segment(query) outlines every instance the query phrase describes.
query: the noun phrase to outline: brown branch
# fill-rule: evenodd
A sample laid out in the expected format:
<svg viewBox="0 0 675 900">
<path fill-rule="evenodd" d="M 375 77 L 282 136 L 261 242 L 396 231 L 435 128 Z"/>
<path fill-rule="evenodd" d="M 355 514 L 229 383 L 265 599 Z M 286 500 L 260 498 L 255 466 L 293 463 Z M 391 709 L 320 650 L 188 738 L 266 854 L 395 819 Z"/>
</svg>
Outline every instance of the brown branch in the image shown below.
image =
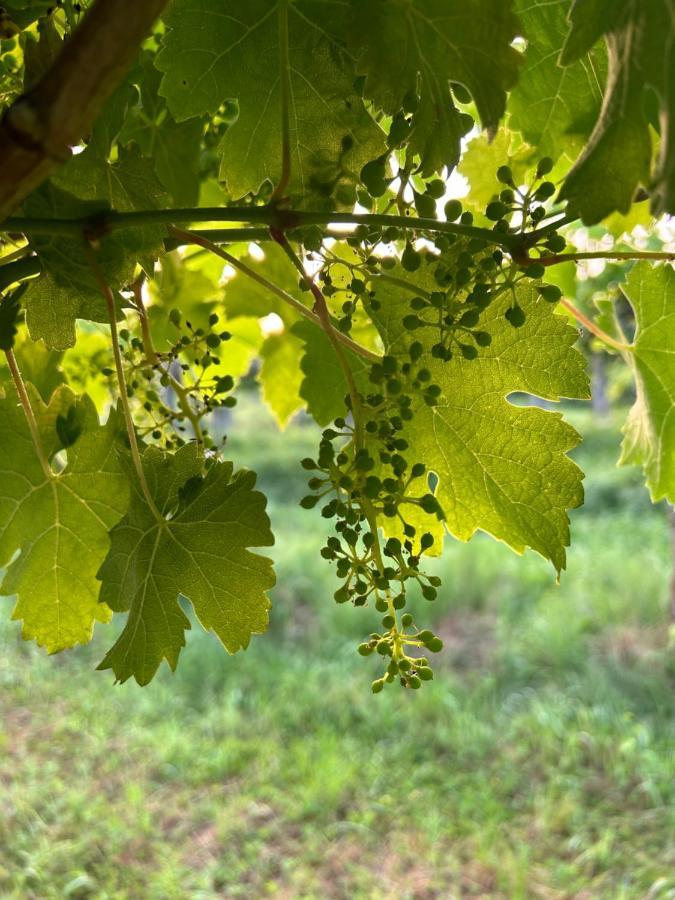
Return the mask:
<svg viewBox="0 0 675 900">
<path fill-rule="evenodd" d="M 103 105 L 118 85 L 133 62 L 140 46 L 168 0 L 96 0 L 83 22 L 66 42 L 52 66 L 34 86 L 7 110 L 0 125 L 0 223 L 13 212 L 23 199 L 57 168 L 70 158 L 72 147 L 86 137 Z"/>
</svg>

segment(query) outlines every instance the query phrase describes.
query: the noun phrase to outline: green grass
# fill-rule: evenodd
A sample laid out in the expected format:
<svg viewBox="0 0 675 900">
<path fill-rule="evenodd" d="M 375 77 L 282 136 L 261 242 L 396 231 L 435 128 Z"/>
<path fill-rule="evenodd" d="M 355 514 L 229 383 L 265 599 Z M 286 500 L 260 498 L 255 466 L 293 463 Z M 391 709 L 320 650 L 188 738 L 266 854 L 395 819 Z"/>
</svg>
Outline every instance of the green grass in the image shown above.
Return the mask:
<svg viewBox="0 0 675 900">
<path fill-rule="evenodd" d="M 19 640 L 17 625 L 4 619 L 0 632 L 0 896 L 4 898 L 392 898 L 674 898 L 675 894 L 674 662 L 667 648 L 667 603 L 670 555 L 665 511 L 651 507 L 637 472 L 613 469 L 619 440 L 615 428 L 597 429 L 583 413 L 572 414 L 590 438 L 577 455 L 588 475 L 587 506 L 573 515 L 573 546 L 560 587 L 549 566 L 530 552 L 521 558 L 483 535 L 466 545 L 451 542 L 437 567 L 445 582 L 437 603 L 416 602 L 447 642 L 433 682 L 416 693 L 391 689 L 374 698 L 369 691 L 378 663 L 358 657 L 353 644 L 372 627 L 372 612 L 333 604 L 331 569 L 317 557 L 323 522 L 296 507 L 304 476 L 294 461 L 311 451 L 316 432 L 302 425 L 280 437 L 253 401 L 238 411 L 229 450 L 236 461 L 260 470 L 278 540 L 272 633 L 254 640 L 249 651 L 229 658 L 211 637 L 194 628 L 175 676 L 164 670 L 150 687 L 111 686 L 109 676 L 91 671 L 111 637 L 103 627 L 90 647 L 51 659 Z"/>
</svg>

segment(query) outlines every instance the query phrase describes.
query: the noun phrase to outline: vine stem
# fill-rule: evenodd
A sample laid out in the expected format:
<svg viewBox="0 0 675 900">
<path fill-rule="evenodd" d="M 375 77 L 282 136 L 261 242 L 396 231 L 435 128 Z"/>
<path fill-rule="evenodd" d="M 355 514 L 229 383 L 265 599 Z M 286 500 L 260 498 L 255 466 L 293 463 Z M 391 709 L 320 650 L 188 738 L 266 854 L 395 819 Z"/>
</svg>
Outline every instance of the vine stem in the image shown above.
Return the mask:
<svg viewBox="0 0 675 900">
<path fill-rule="evenodd" d="M 36 454 L 47 479 L 52 480 L 57 477 L 50 466 L 41 440 L 37 423 L 24 382 L 13 351 L 9 349 L 4 351 L 9 369 L 27 422 Z"/>
<path fill-rule="evenodd" d="M 377 520 L 377 515 L 371 503 L 364 497 L 361 500 L 374 541 L 372 549 L 374 559 L 380 573 L 383 574 L 385 568 L 381 550 Z M 400 659 L 402 643 L 398 614 L 393 602 L 390 589 L 388 587 L 385 594 L 388 609 L 388 613 L 394 618 L 394 625 L 392 630 L 394 638 L 393 643 L 393 658 L 396 660 Z"/>
<path fill-rule="evenodd" d="M 291 93 L 288 16 L 288 0 L 280 0 L 278 7 L 279 50 L 280 107 L 282 142 L 282 159 L 281 174 L 270 200 L 272 205 L 282 199 L 290 181 L 291 173 L 290 116 L 290 97 Z"/>
<path fill-rule="evenodd" d="M 204 248 L 218 256 L 230 265 L 264 287 L 271 293 L 278 297 L 291 306 L 301 315 L 319 327 L 322 327 L 319 316 L 290 294 L 266 278 L 242 261 L 198 233 L 171 227 L 169 233 L 186 244 L 195 244 Z M 379 356 L 340 332 L 336 332 L 336 338 L 346 347 L 358 355 L 372 362 L 376 362 L 380 360 Z M 302 276 L 307 279 L 306 274 Z"/>
<path fill-rule="evenodd" d="M 217 222 L 230 222 L 262 224 L 284 231 L 309 225 L 362 225 L 380 227 L 393 226 L 408 230 L 439 232 L 480 239 L 487 243 L 515 250 L 522 248 L 523 238 L 518 234 L 496 232 L 488 228 L 441 221 L 429 218 L 384 214 L 310 211 L 286 209 L 268 206 L 204 207 L 158 210 L 138 210 L 127 212 L 112 211 L 91 217 L 62 218 L 10 217 L 0 224 L 0 228 L 5 232 L 30 234 L 67 235 L 79 237 L 84 232 L 91 238 L 99 238 L 112 231 L 130 227 Z"/>
<path fill-rule="evenodd" d="M 602 342 L 622 352 L 634 352 L 634 348 L 630 345 L 618 341 L 613 338 L 598 326 L 567 299 L 561 298 L 559 302 L 564 307 L 582 324 Z"/>
<path fill-rule="evenodd" d="M 675 252 L 661 251 L 642 251 L 632 250 L 630 251 L 588 251 L 559 254 L 537 258 L 531 258 L 530 264 L 539 264 L 547 267 L 553 265 L 571 261 L 577 261 L 589 259 L 632 260 L 657 260 L 671 261 L 675 260 Z"/>
<path fill-rule="evenodd" d="M 142 295 L 142 287 L 146 276 L 142 274 L 132 285 L 132 290 L 134 297 L 134 304 L 138 312 L 140 321 L 146 360 L 152 366 L 156 366 L 169 381 L 175 393 L 180 408 L 183 414 L 190 423 L 193 430 L 196 442 L 199 447 L 203 447 L 203 434 L 200 422 L 200 418 L 191 407 L 189 401 L 189 392 L 185 387 L 171 372 L 169 368 L 161 365 L 160 359 L 155 349 L 151 334 L 146 310 Z"/>
<path fill-rule="evenodd" d="M 330 314 L 323 293 L 312 277 L 307 274 L 299 258 L 283 233 L 271 229 L 272 236 L 282 248 L 295 268 L 307 283 L 314 299 L 314 310 L 332 346 L 347 383 L 350 397 L 355 429 L 354 435 L 356 450 L 360 449 L 364 444 L 363 423 L 363 413 L 360 396 L 352 371 L 337 335 L 341 333 L 334 328 L 330 318 Z"/>
<path fill-rule="evenodd" d="M 133 465 L 145 500 L 155 519 L 164 527 L 165 519 L 158 510 L 148 486 L 139 450 L 135 428 L 129 404 L 117 329 L 115 302 L 112 291 L 98 262 L 93 247 L 85 238 L 84 243 L 84 251 L 93 274 L 106 303 L 110 328 L 113 353 L 120 396 Z"/>
</svg>

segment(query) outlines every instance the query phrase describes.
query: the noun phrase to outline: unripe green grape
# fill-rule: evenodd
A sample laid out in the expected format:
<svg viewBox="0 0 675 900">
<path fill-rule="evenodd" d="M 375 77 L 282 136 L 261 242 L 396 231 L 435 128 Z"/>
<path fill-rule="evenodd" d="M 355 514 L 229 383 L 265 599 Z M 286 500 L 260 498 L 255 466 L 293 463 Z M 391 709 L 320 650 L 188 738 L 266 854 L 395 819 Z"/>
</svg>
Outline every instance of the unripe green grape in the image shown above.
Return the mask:
<svg viewBox="0 0 675 900">
<path fill-rule="evenodd" d="M 513 186 L 513 176 L 512 171 L 510 167 L 506 165 L 501 165 L 498 169 L 496 174 L 499 181 L 504 184 Z"/>
<path fill-rule="evenodd" d="M 437 597 L 437 592 L 435 588 L 429 585 L 425 585 L 422 589 L 422 593 L 425 599 L 429 601 L 434 601 Z"/>
<path fill-rule="evenodd" d="M 405 594 L 401 593 L 395 596 L 392 601 L 393 606 L 397 610 L 404 609 L 406 602 Z"/>
<path fill-rule="evenodd" d="M 391 556 L 395 556 L 401 554 L 401 545 L 400 540 L 394 537 L 390 537 L 386 542 L 384 550 L 385 554 Z"/>
<path fill-rule="evenodd" d="M 428 629 L 424 629 L 417 634 L 417 638 L 424 644 L 426 645 L 427 641 L 432 640 L 435 636 L 433 632 Z"/>
<path fill-rule="evenodd" d="M 419 667 L 417 670 L 417 676 L 423 681 L 428 681 L 433 679 L 433 670 L 429 667 Z"/>
<path fill-rule="evenodd" d="M 458 269 L 455 275 L 455 281 L 457 285 L 461 287 L 467 284 L 471 281 L 472 274 L 469 268 L 462 268 Z"/>
<path fill-rule="evenodd" d="M 388 605 L 385 599 L 380 597 L 376 600 L 374 605 L 377 612 L 383 613 L 387 611 Z"/>
<path fill-rule="evenodd" d="M 548 284 L 538 285 L 538 292 L 543 298 L 545 300 L 550 303 L 556 303 L 562 298 L 562 290 L 557 286 Z"/>
<path fill-rule="evenodd" d="M 420 545 L 423 550 L 427 550 L 432 546 L 434 542 L 434 538 L 432 534 L 427 532 L 421 536 L 420 541 Z"/>
<path fill-rule="evenodd" d="M 412 664 L 409 659 L 404 657 L 398 661 L 398 670 L 404 673 L 408 671 L 412 668 Z"/>
<path fill-rule="evenodd" d="M 477 331 L 473 333 L 474 340 L 481 347 L 486 347 L 490 345 L 492 341 L 491 335 L 487 332 L 481 331 Z"/>
<path fill-rule="evenodd" d="M 423 218 L 431 218 L 435 217 L 436 211 L 436 202 L 434 198 L 427 193 L 421 194 L 413 190 L 414 203 L 419 216 Z"/>
<path fill-rule="evenodd" d="M 517 304 L 516 304 L 505 311 L 505 317 L 513 327 L 521 327 L 524 323 L 526 318 L 523 309 Z"/>
<path fill-rule="evenodd" d="M 402 321 L 403 327 L 407 330 L 411 331 L 423 326 L 424 324 L 422 320 L 416 315 L 411 314 L 405 316 Z"/>
<path fill-rule="evenodd" d="M 536 190 L 534 195 L 537 200 L 544 200 L 548 199 L 555 194 L 556 188 L 552 182 L 548 181 L 543 181 Z"/>
<path fill-rule="evenodd" d="M 385 615 L 382 619 L 382 623 L 384 628 L 389 629 L 393 628 L 395 624 L 395 618 L 391 615 Z"/>
<path fill-rule="evenodd" d="M 371 687 L 372 693 L 376 694 L 381 692 L 383 690 L 385 682 L 384 679 L 377 679 L 372 682 Z"/>
<path fill-rule="evenodd" d="M 387 141 L 388 146 L 392 148 L 399 146 L 404 142 L 410 130 L 410 127 L 406 119 L 401 115 L 396 115 L 391 124 Z"/>
<path fill-rule="evenodd" d="M 342 586 L 334 592 L 334 601 L 340 604 L 349 601 L 350 595 L 348 588 L 344 586 Z"/>
<path fill-rule="evenodd" d="M 549 157 L 543 157 L 539 162 L 537 166 L 536 173 L 536 177 L 540 178 L 548 174 L 552 171 L 554 165 L 553 160 Z"/>
<path fill-rule="evenodd" d="M 545 267 L 539 263 L 535 263 L 525 267 L 524 272 L 525 275 L 530 278 L 535 279 L 541 278 L 545 273 Z"/>
<path fill-rule="evenodd" d="M 409 687 L 415 690 L 419 689 L 421 686 L 421 681 L 417 675 L 411 675 L 408 679 L 407 683 Z"/>
<path fill-rule="evenodd" d="M 440 652 L 443 647 L 443 641 L 439 638 L 434 636 L 434 637 L 425 643 L 426 648 L 434 653 Z"/>
<path fill-rule="evenodd" d="M 464 327 L 470 328 L 474 326 L 478 323 L 480 316 L 479 311 L 474 309 L 470 309 L 461 316 L 459 320 L 459 324 Z"/>
<path fill-rule="evenodd" d="M 492 201 L 487 206 L 485 212 L 486 217 L 492 221 L 497 221 L 503 218 L 508 211 L 507 207 L 500 201 Z"/>
<path fill-rule="evenodd" d="M 401 623 L 403 627 L 409 627 L 413 621 L 413 616 L 409 613 L 405 613 L 401 618 Z"/>
<path fill-rule="evenodd" d="M 373 653 L 374 648 L 370 644 L 366 643 L 362 643 L 358 645 L 357 651 L 360 655 L 365 657 Z"/>
<path fill-rule="evenodd" d="M 319 500 L 318 496 L 307 495 L 300 500 L 300 506 L 305 509 L 311 509 L 315 507 Z"/>
<path fill-rule="evenodd" d="M 384 656 L 391 654 L 391 646 L 388 641 L 384 640 L 380 640 L 376 647 L 377 653 Z"/>
<path fill-rule="evenodd" d="M 461 202 L 455 198 L 448 200 L 444 207 L 444 211 L 447 222 L 454 222 L 460 217 L 463 208 Z"/>
<path fill-rule="evenodd" d="M 473 360 L 478 356 L 478 352 L 474 346 L 469 344 L 460 344 L 461 353 L 464 358 L 468 360 Z"/>
<path fill-rule="evenodd" d="M 433 179 L 427 186 L 426 193 L 435 199 L 440 199 L 445 193 L 446 189 L 446 185 L 444 181 L 440 179 Z"/>
<path fill-rule="evenodd" d="M 555 253 L 561 252 L 565 248 L 566 244 L 565 238 L 561 235 L 557 234 L 553 234 L 547 238 L 545 244 L 548 249 Z"/>
<path fill-rule="evenodd" d="M 409 346 L 408 353 L 412 361 L 415 362 L 422 356 L 423 352 L 423 346 L 421 342 L 415 341 Z"/>
<path fill-rule="evenodd" d="M 401 264 L 406 271 L 412 272 L 417 270 L 421 264 L 421 255 L 409 244 L 407 244 L 401 256 Z"/>
<path fill-rule="evenodd" d="M 234 379 L 229 375 L 225 375 L 217 379 L 216 386 L 215 388 L 217 393 L 224 393 L 230 391 L 234 386 Z"/>
</svg>

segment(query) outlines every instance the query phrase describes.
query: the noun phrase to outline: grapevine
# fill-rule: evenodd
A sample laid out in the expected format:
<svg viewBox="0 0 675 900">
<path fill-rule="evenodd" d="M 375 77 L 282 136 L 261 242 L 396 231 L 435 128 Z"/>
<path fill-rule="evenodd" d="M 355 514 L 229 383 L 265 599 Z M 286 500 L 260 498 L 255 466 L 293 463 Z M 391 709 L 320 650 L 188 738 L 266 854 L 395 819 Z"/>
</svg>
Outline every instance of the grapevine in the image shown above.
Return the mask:
<svg viewBox="0 0 675 900">
<path fill-rule="evenodd" d="M 521 553 L 529 547 L 564 570 L 570 509 L 582 503 L 581 473 L 567 455 L 580 438 L 557 414 L 510 403 L 511 394 L 524 393 L 551 401 L 589 396 L 583 358 L 573 346 L 580 326 L 631 368 L 639 401 L 627 424 L 622 461 L 641 464 L 653 499 L 675 500 L 672 339 L 673 237 L 661 215 L 675 212 L 670 154 L 665 131 L 654 154 L 649 129 L 636 124 L 634 160 L 605 190 L 596 174 L 614 166 L 605 136 L 621 126 L 614 93 L 619 76 L 607 80 L 603 105 L 592 92 L 568 97 L 555 58 L 572 73 L 612 66 L 665 102 L 666 85 L 635 56 L 629 33 L 651 34 L 653 52 L 666 58 L 670 45 L 657 11 L 607 16 L 606 32 L 590 44 L 580 3 L 560 3 L 560 54 L 547 53 L 540 72 L 555 100 L 543 118 L 529 111 L 533 81 L 525 62 L 542 48 L 515 39 L 537 33 L 539 9 L 479 0 L 456 22 L 462 4 L 450 2 L 446 18 L 427 0 L 406 5 L 350 2 L 333 7 L 281 0 L 234 4 L 232 16 L 222 17 L 219 0 L 130 3 L 126 31 L 99 0 L 90 4 L 12 5 L 3 14 L 0 146 L 0 347 L 4 354 L 0 416 L 9 461 L 0 479 L 0 564 L 8 567 L 0 592 L 14 595 L 24 634 L 53 653 L 90 639 L 95 622 L 126 614 L 123 632 L 100 666 L 145 685 L 164 660 L 175 669 L 190 623 L 179 600 L 188 597 L 198 620 L 234 653 L 267 627 L 273 563 L 256 549 L 274 543 L 264 499 L 243 459 L 230 462 L 225 429 L 242 378 L 254 370 L 279 424 L 304 407 L 322 429 L 316 454 L 301 461 L 309 482 L 300 506 L 319 514 L 329 533 L 320 554 L 336 571 L 335 602 L 364 609 L 372 629 L 357 647 L 373 669 L 373 693 L 394 682 L 414 691 L 435 677 L 430 660 L 444 644 L 417 612 L 416 597 L 443 604 L 444 588 L 429 566 L 448 533 L 463 541 L 482 529 Z M 636 329 L 631 340 L 618 316 L 579 306 L 564 270 L 589 260 L 618 262 Z M 646 247 L 622 219 L 639 207 L 649 229 Z M 80 566 L 74 542 L 60 539 L 64 509 L 70 536 L 89 535 Z M 46 354 L 57 384 L 39 376 L 38 353 Z M 481 135 L 465 142 L 474 126 L 498 137 L 491 146 Z M 77 581 L 66 609 L 64 572 Z M 455 168 L 468 182 L 464 193 L 453 182 Z M 267 334 L 262 325 L 273 313 L 278 330 Z M 214 60 L 206 76 L 198 60 Z"/>
</svg>

